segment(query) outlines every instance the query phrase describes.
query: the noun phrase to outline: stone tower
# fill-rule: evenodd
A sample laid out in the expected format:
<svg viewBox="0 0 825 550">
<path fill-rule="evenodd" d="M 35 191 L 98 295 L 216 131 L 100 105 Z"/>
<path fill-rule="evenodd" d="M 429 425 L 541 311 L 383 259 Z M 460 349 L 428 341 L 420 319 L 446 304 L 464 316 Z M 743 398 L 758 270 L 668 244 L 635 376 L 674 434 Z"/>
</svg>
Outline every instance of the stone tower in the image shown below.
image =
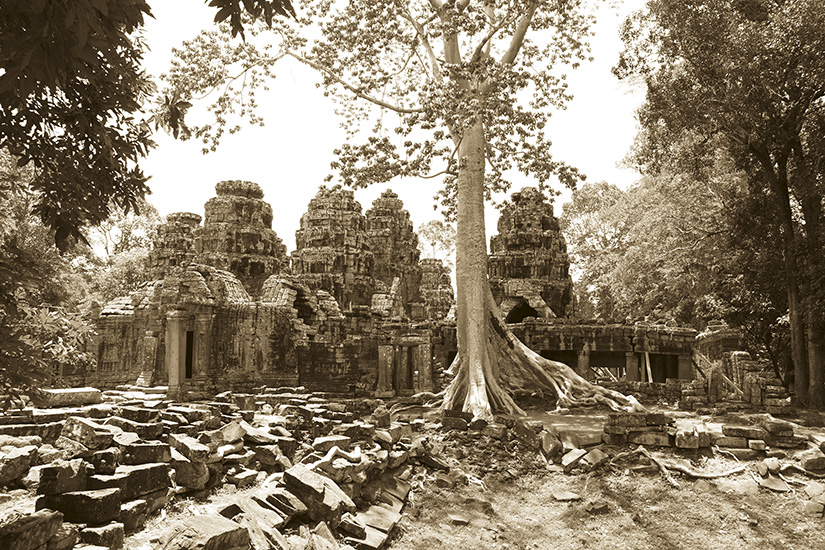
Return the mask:
<svg viewBox="0 0 825 550">
<path fill-rule="evenodd" d="M 285 245 L 271 228 L 273 215 L 271 206 L 263 200 L 263 192 L 257 183 L 233 180 L 220 182 L 216 186 L 216 195 L 204 205 L 205 212 L 204 225 L 197 243 L 197 255 L 193 261 L 232 272 L 244 285 L 251 297 L 260 296 L 262 284 L 269 276 L 283 271 L 288 264 Z"/>
<path fill-rule="evenodd" d="M 445 317 L 455 303 L 454 294 L 450 276 L 450 271 L 439 258 L 426 258 L 421 260 L 421 267 L 422 273 L 420 291 L 425 310 L 425 314 L 428 319 L 441 319 Z"/>
<path fill-rule="evenodd" d="M 403 208 L 403 203 L 393 191 L 387 189 L 372 203 L 372 207 L 366 212 L 366 230 L 367 240 L 374 259 L 373 275 L 376 280 L 380 280 L 387 288 L 391 288 L 395 278 L 399 279 L 400 298 L 408 315 L 410 311 L 410 304 L 419 301 L 419 287 L 421 280 L 421 269 L 418 264 L 419 259 L 418 240 L 408 211 Z"/>
<path fill-rule="evenodd" d="M 168 214 L 165 222 L 157 226 L 153 239 L 153 244 L 148 261 L 152 278 L 156 280 L 163 279 L 170 269 L 179 266 L 185 266 L 192 262 L 195 255 L 195 242 L 200 228 L 201 216 L 197 214 L 186 212 Z"/>
<path fill-rule="evenodd" d="M 559 229 L 558 220 L 554 217 L 552 206 L 543 194 L 533 187 L 526 187 L 511 195 L 511 201 L 502 209 L 498 224 L 499 234 L 491 238 L 488 274 L 493 294 L 508 322 L 519 322 L 526 317 L 550 318 L 571 315 L 572 280 L 570 275 L 566 243 Z"/>
<path fill-rule="evenodd" d="M 300 229 L 296 231 L 296 249 L 292 257 L 292 271 L 299 281 L 311 289 L 328 291 L 338 302 L 342 310 L 349 310 L 353 306 L 370 306 L 374 289 L 373 270 L 373 255 L 369 248 L 366 232 L 366 221 L 359 203 L 355 201 L 353 192 L 337 186 L 330 188 L 322 186 L 309 204 L 307 212 L 301 218 Z"/>
</svg>

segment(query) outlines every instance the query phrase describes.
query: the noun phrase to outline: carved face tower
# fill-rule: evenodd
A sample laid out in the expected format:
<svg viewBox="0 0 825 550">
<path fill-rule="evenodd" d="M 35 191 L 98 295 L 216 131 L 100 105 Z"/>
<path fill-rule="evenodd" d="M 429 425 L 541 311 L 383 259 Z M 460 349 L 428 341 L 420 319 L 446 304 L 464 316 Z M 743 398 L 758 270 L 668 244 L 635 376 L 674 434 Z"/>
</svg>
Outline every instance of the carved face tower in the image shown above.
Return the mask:
<svg viewBox="0 0 825 550">
<path fill-rule="evenodd" d="M 552 206 L 536 188 L 527 187 L 511 195 L 511 201 L 502 210 L 498 223 L 499 234 L 491 238 L 491 253 L 488 260 L 488 274 L 493 294 L 508 322 L 519 322 L 526 317 L 550 318 L 568 316 L 571 312 L 572 279 L 569 273 L 569 262 L 565 240 L 559 229 L 558 220 L 554 217 Z"/>
</svg>

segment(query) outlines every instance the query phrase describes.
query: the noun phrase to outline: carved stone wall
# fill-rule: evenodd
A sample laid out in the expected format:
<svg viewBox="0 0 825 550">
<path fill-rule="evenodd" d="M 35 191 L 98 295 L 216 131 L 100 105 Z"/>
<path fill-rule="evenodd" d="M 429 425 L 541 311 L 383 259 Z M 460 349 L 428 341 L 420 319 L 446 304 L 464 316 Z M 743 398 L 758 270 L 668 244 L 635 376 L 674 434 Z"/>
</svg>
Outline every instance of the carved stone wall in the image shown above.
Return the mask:
<svg viewBox="0 0 825 550">
<path fill-rule="evenodd" d="M 411 304 L 420 301 L 419 288 L 421 281 L 421 269 L 419 263 L 418 237 L 416 233 L 408 211 L 403 208 L 403 203 L 393 191 L 387 189 L 372 203 L 372 207 L 366 212 L 366 231 L 368 243 L 374 259 L 373 277 L 385 284 L 387 288 L 392 288 L 395 277 L 399 279 L 399 299 L 407 315 L 411 313 Z"/>
<path fill-rule="evenodd" d="M 263 192 L 256 183 L 244 181 L 223 181 L 216 185 L 217 196 L 209 200 L 204 207 L 205 212 L 204 225 L 197 243 L 197 254 L 193 261 L 229 271 L 237 276 L 252 297 L 260 296 L 262 283 L 271 275 L 279 273 L 288 266 L 286 247 L 271 228 L 273 215 L 271 206 L 263 200 Z"/>
<path fill-rule="evenodd" d="M 296 233 L 296 249 L 292 257 L 292 272 L 300 282 L 313 290 L 326 290 L 339 302 L 342 309 L 349 310 L 354 306 L 370 306 L 374 290 L 373 269 L 374 261 L 366 233 L 366 221 L 352 191 L 337 186 L 332 188 L 321 187 L 315 198 L 310 201 L 307 212 L 302 216 L 299 229 Z"/>
<path fill-rule="evenodd" d="M 488 273 L 494 297 L 501 307 L 505 317 L 513 315 L 521 319 L 527 317 L 550 318 L 571 315 L 572 280 L 570 275 L 566 243 L 559 229 L 558 220 L 554 217 L 552 206 L 536 188 L 527 187 L 511 195 L 511 200 L 502 210 L 498 223 L 498 235 L 492 236 L 490 244 L 491 253 L 488 260 Z"/>
</svg>

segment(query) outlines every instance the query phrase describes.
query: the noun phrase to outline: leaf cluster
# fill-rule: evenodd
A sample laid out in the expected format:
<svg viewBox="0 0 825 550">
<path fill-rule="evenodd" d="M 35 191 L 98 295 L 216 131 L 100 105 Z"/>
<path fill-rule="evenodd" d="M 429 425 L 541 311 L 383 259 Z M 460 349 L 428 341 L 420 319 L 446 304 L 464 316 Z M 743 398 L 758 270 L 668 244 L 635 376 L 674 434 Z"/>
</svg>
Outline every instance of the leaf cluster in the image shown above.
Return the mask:
<svg viewBox="0 0 825 550">
<path fill-rule="evenodd" d="M 111 205 L 128 210 L 146 191 L 146 177 L 137 166 L 138 159 L 153 145 L 147 128 L 134 119 L 133 115 L 153 89 L 140 67 L 144 45 L 137 34 L 150 10 L 145 0 L 7 0 L 0 11 L 0 148 L 6 148 L 19 159 L 20 166 L 30 164 L 35 172 L 30 186 L 36 193 L 35 213 L 53 230 L 56 242 L 62 246 L 71 242 L 70 238 L 83 239 L 80 227 L 107 219 Z"/>
</svg>

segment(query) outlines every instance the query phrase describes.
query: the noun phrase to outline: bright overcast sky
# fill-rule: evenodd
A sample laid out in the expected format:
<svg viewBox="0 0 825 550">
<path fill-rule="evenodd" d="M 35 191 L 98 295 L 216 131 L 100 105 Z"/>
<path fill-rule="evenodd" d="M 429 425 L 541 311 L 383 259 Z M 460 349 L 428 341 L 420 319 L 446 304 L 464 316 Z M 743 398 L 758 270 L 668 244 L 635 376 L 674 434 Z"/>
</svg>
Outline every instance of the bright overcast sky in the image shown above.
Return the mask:
<svg viewBox="0 0 825 550">
<path fill-rule="evenodd" d="M 309 202 L 328 173 L 333 149 L 343 143 L 344 135 L 331 103 L 315 85 L 317 78 L 313 71 L 284 59 L 269 92 L 259 92 L 256 99 L 265 107 L 263 128 L 243 128 L 238 134 L 225 136 L 217 152 L 202 155 L 200 141 L 179 142 L 161 133 L 156 134 L 157 147 L 142 164 L 144 171 L 151 176 L 149 201 L 164 215 L 174 212 L 187 211 L 203 214 L 203 204 L 214 195 L 214 184 L 225 179 L 249 180 L 259 184 L 274 212 L 273 228 L 291 252 L 295 247 L 294 233 Z M 604 180 L 626 187 L 635 181 L 636 173 L 617 167 L 632 143 L 636 129 L 634 111 L 643 98 L 641 92 L 617 81 L 610 71 L 620 52 L 618 29 L 625 15 L 642 4 L 644 0 L 624 0 L 617 9 L 614 1 L 600 3 L 592 46 L 594 60 L 569 73 L 568 78 L 574 98 L 566 110 L 553 115 L 550 132 L 555 150 L 554 157 L 576 167 L 587 175 L 588 181 Z M 146 40 L 151 50 L 146 59 L 146 70 L 156 76 L 168 69 L 173 47 L 211 26 L 215 11 L 202 0 L 175 0 L 151 3 L 155 18 L 147 23 Z M 382 191 L 389 187 L 400 195 L 416 226 L 439 216 L 432 208 L 439 180 L 407 180 L 356 191 L 356 196 L 365 211 Z M 497 212 L 488 208 L 487 235 L 495 232 Z M 514 183 L 514 190 L 532 183 L 525 178 Z M 568 194 L 557 201 L 556 216 L 559 212 Z"/>
</svg>

